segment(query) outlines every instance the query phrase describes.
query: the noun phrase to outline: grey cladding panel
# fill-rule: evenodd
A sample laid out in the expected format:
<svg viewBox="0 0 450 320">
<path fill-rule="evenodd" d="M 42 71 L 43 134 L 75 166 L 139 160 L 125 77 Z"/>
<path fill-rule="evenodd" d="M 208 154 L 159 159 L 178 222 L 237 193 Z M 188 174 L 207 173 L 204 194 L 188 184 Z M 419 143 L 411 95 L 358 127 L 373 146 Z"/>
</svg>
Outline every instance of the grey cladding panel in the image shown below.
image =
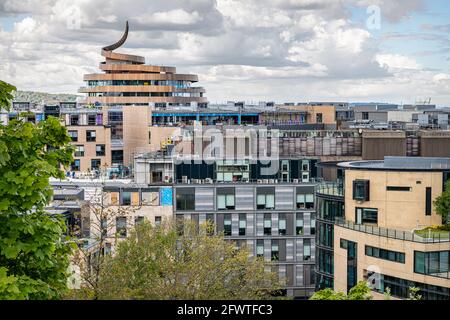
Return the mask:
<svg viewBox="0 0 450 320">
<path fill-rule="evenodd" d="M 195 193 L 195 210 L 198 211 L 214 210 L 214 189 L 212 188 L 205 188 L 201 187 L 203 188 L 196 188 Z"/>
<path fill-rule="evenodd" d="M 275 194 L 275 205 L 277 210 L 292 210 L 294 205 L 294 187 L 276 187 Z"/>
<path fill-rule="evenodd" d="M 246 187 L 236 187 L 235 194 L 235 209 L 238 210 L 254 210 L 254 188 L 245 186 Z"/>
</svg>

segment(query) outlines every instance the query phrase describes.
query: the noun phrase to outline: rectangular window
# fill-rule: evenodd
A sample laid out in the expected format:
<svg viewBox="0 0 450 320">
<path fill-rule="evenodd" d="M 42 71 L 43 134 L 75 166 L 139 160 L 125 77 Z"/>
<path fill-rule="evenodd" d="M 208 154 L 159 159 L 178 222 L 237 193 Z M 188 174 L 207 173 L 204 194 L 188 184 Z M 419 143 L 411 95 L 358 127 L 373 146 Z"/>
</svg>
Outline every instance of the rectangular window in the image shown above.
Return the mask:
<svg viewBox="0 0 450 320">
<path fill-rule="evenodd" d="M 266 236 L 270 236 L 272 233 L 272 218 L 270 214 L 271 213 L 265 213 L 264 216 L 264 235 Z"/>
<path fill-rule="evenodd" d="M 433 276 L 448 279 L 450 279 L 450 261 L 449 257 L 450 255 L 450 251 L 442 251 L 426 252 L 414 251 L 414 272 L 417 273 Z"/>
<path fill-rule="evenodd" d="M 278 227 L 279 235 L 286 235 L 286 216 L 284 214 L 280 214 L 279 217 L 278 223 Z"/>
<path fill-rule="evenodd" d="M 362 201 L 370 201 L 369 180 L 354 180 L 353 183 L 353 200 Z"/>
<path fill-rule="evenodd" d="M 257 197 L 257 209 L 274 209 L 275 205 L 275 195 L 273 194 L 258 194 Z"/>
<path fill-rule="evenodd" d="M 84 155 L 84 145 L 79 145 L 75 146 L 75 152 L 74 156 L 77 157 L 83 157 Z"/>
<path fill-rule="evenodd" d="M 101 160 L 99 159 L 91 159 L 91 168 L 92 170 L 96 170 L 100 169 L 101 164 Z"/>
<path fill-rule="evenodd" d="M 323 117 L 322 113 L 317 113 L 316 116 L 316 123 L 322 123 L 323 119 Z"/>
<path fill-rule="evenodd" d="M 176 209 L 182 211 L 191 210 L 191 211 L 195 210 L 195 192 L 194 188 L 181 188 L 176 190 L 176 203 L 177 207 Z"/>
<path fill-rule="evenodd" d="M 86 141 L 89 142 L 95 142 L 96 140 L 96 131 L 94 130 L 87 130 L 86 133 Z"/>
<path fill-rule="evenodd" d="M 304 226 L 303 213 L 297 213 L 296 216 L 296 234 L 299 235 L 303 235 Z"/>
<path fill-rule="evenodd" d="M 71 138 L 72 143 L 73 142 L 77 142 L 78 140 L 78 131 L 73 130 L 69 130 L 68 133 Z"/>
<path fill-rule="evenodd" d="M 96 145 L 96 156 L 105 156 L 105 145 L 103 144 L 99 144 L 101 145 Z"/>
<path fill-rule="evenodd" d="M 426 187 L 425 211 L 425 213 L 427 216 L 431 215 L 432 211 L 432 198 L 431 200 L 432 192 L 432 188 L 430 187 Z"/>
<path fill-rule="evenodd" d="M 135 226 L 136 226 L 143 223 L 145 218 L 142 216 L 136 216 L 135 219 Z"/>
<path fill-rule="evenodd" d="M 316 221 L 315 216 L 312 212 L 311 214 L 310 225 L 310 231 L 311 235 L 314 235 L 316 232 Z"/>
<path fill-rule="evenodd" d="M 256 251 L 257 257 L 263 257 L 264 255 L 264 240 L 257 240 Z"/>
<path fill-rule="evenodd" d="M 108 226 L 107 219 L 103 218 L 101 220 L 101 229 L 102 235 L 103 237 L 107 236 L 107 230 Z"/>
<path fill-rule="evenodd" d="M 88 115 L 88 125 L 92 126 L 95 125 L 96 125 L 96 116 L 95 114 L 92 114 Z"/>
<path fill-rule="evenodd" d="M 127 218 L 125 217 L 117 217 L 116 220 L 116 232 L 118 235 L 118 236 L 123 238 L 127 236 Z"/>
<path fill-rule="evenodd" d="M 246 232 L 246 215 L 244 214 L 239 214 L 239 236 L 245 236 Z"/>
<path fill-rule="evenodd" d="M 224 217 L 224 236 L 231 236 L 232 234 L 232 225 L 231 214 L 225 214 Z"/>
<path fill-rule="evenodd" d="M 235 198 L 234 194 L 219 194 L 217 197 L 217 206 L 218 210 L 231 210 L 235 208 Z"/>
<path fill-rule="evenodd" d="M 122 198 L 120 199 L 122 199 L 121 204 L 124 205 L 131 205 L 131 192 L 122 192 L 122 195 L 121 193 Z"/>
<path fill-rule="evenodd" d="M 309 261 L 311 258 L 311 240 L 309 239 L 303 239 L 303 255 L 304 261 Z"/>
<path fill-rule="evenodd" d="M 388 191 L 411 191 L 412 188 L 410 187 L 393 186 L 392 186 L 387 186 L 386 189 Z"/>
<path fill-rule="evenodd" d="M 405 254 L 401 252 L 398 252 L 384 249 L 380 248 L 376 248 L 371 246 L 366 245 L 365 248 L 365 254 L 372 257 L 400 263 L 405 263 Z"/>
<path fill-rule="evenodd" d="M 279 259 L 279 241 L 277 240 L 272 240 L 271 245 L 271 260 L 274 261 L 278 261 Z"/>
<path fill-rule="evenodd" d="M 155 224 L 156 226 L 160 226 L 162 222 L 162 217 L 160 216 L 155 216 Z"/>
<path fill-rule="evenodd" d="M 356 224 L 377 224 L 378 222 L 378 209 L 370 208 L 355 208 L 355 218 Z"/>
<path fill-rule="evenodd" d="M 70 125 L 75 126 L 77 126 L 79 122 L 79 116 L 77 115 L 71 115 L 70 118 Z"/>
<path fill-rule="evenodd" d="M 79 159 L 75 159 L 71 166 L 71 170 L 74 171 L 80 171 L 80 161 Z"/>
</svg>

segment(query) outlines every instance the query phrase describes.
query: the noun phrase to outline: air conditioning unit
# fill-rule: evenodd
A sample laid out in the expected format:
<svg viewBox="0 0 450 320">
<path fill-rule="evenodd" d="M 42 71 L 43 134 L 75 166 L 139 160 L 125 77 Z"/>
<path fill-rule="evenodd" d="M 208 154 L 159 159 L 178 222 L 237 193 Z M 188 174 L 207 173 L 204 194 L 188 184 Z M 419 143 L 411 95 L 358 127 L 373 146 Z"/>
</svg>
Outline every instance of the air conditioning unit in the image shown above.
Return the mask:
<svg viewBox="0 0 450 320">
<path fill-rule="evenodd" d="M 212 184 L 213 182 L 211 178 L 206 178 L 205 181 L 205 183 Z"/>
<path fill-rule="evenodd" d="M 182 176 L 182 183 L 188 183 L 188 177 L 186 176 Z"/>
<path fill-rule="evenodd" d="M 275 184 L 275 180 L 273 179 L 269 179 L 269 183 L 273 184 L 274 182 Z"/>
<path fill-rule="evenodd" d="M 199 179 L 192 179 L 192 183 L 194 184 L 198 184 L 199 183 Z"/>
<path fill-rule="evenodd" d="M 259 179 L 258 178 L 257 183 L 263 183 L 263 180 Z"/>
<path fill-rule="evenodd" d="M 267 184 L 268 182 L 269 184 L 269 180 L 267 179 L 263 179 L 263 183 Z"/>
<path fill-rule="evenodd" d="M 296 184 L 300 183 L 299 182 L 299 179 L 293 179 L 293 183 Z"/>
</svg>

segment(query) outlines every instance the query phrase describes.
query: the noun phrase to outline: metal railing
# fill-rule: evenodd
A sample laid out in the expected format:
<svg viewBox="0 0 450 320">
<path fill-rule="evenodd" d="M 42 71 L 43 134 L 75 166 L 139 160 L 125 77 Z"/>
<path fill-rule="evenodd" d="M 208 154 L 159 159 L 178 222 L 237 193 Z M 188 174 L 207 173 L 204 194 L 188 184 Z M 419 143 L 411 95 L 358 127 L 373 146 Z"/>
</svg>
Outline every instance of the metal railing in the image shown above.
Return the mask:
<svg viewBox="0 0 450 320">
<path fill-rule="evenodd" d="M 450 232 L 446 234 L 446 233 L 431 234 L 430 237 L 423 237 L 413 232 L 390 229 L 372 226 L 366 225 L 356 224 L 353 222 L 345 220 L 341 218 L 335 218 L 335 225 L 349 229 L 365 233 L 379 236 L 389 238 L 407 241 L 422 243 L 431 243 L 450 242 Z"/>
</svg>

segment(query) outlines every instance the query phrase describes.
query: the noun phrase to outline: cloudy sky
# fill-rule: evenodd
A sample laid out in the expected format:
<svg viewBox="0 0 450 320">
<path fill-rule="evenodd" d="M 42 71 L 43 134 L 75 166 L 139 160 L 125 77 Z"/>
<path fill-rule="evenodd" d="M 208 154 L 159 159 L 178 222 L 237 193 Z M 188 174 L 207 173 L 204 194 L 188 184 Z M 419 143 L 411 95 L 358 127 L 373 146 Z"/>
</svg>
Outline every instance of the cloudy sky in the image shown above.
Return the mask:
<svg viewBox="0 0 450 320">
<path fill-rule="evenodd" d="M 131 30 L 127 42 L 117 51 L 145 56 L 148 64 L 177 66 L 179 73 L 197 73 L 211 103 L 232 100 L 289 102 L 310 101 L 368 101 L 412 103 L 431 98 L 433 103 L 450 106 L 450 5 L 447 0 L 135 0 L 0 0 L 0 79 L 13 83 L 21 90 L 31 90 L 58 93 L 75 93 L 82 84 L 83 73 L 97 73 L 101 47 L 115 42 L 123 32 L 125 21 L 129 20 Z"/>
</svg>

